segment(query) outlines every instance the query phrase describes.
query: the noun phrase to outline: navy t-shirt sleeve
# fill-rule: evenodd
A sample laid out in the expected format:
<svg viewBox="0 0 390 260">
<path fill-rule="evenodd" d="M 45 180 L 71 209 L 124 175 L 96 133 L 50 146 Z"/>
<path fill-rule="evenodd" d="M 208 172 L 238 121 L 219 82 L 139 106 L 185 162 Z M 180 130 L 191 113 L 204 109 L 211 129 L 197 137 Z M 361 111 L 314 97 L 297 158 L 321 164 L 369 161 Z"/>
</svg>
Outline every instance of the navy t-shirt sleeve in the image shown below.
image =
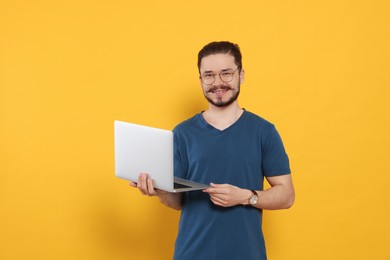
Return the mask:
<svg viewBox="0 0 390 260">
<path fill-rule="evenodd" d="M 262 139 L 262 169 L 264 176 L 275 176 L 279 175 L 290 174 L 290 169 L 288 156 L 286 152 L 281 138 L 275 127 L 272 125 L 266 135 Z"/>
</svg>

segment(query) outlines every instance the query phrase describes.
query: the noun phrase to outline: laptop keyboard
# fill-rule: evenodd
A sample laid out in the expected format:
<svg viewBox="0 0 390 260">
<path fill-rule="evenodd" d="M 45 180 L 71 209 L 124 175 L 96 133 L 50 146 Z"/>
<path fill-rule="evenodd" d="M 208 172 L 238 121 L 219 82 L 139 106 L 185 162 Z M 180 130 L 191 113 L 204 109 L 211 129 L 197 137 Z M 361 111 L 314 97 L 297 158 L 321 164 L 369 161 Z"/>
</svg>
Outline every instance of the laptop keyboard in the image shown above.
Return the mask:
<svg viewBox="0 0 390 260">
<path fill-rule="evenodd" d="M 191 188 L 191 186 L 186 185 L 174 182 L 174 189 L 185 188 Z"/>
</svg>

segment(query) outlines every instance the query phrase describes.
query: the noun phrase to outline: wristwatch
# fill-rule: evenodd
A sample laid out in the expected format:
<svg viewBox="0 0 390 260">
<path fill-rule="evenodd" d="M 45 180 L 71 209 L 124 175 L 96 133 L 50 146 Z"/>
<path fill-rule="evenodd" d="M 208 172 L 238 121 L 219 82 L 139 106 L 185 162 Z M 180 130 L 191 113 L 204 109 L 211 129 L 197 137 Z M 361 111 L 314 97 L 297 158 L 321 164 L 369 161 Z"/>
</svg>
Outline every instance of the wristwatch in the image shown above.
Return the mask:
<svg viewBox="0 0 390 260">
<path fill-rule="evenodd" d="M 249 199 L 249 204 L 251 205 L 255 205 L 257 203 L 258 199 L 258 195 L 256 191 L 255 190 L 251 190 L 251 191 L 253 194 Z"/>
</svg>

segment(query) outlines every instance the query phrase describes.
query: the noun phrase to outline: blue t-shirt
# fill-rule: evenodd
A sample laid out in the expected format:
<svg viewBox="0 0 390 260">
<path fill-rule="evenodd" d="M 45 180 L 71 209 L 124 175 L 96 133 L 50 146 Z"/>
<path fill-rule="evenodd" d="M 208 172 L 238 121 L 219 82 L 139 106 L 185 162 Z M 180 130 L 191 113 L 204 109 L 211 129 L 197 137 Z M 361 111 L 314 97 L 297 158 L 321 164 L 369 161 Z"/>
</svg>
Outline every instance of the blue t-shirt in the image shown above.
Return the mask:
<svg viewBox="0 0 390 260">
<path fill-rule="evenodd" d="M 208 124 L 201 113 L 181 123 L 174 129 L 175 159 L 175 176 L 207 184 L 211 182 L 218 184 L 230 184 L 242 188 L 262 191 L 264 176 L 276 176 L 290 173 L 289 162 L 281 139 L 274 125 L 252 113 L 245 110 L 241 117 L 232 125 L 226 129 L 221 131 Z M 262 229 L 262 211 L 250 206 L 236 206 L 226 208 L 214 205 L 211 201 L 208 194 L 201 191 L 191 191 L 183 194 L 183 205 L 175 247 L 174 260 L 186 260 L 257 259 L 266 259 L 266 253 Z"/>
</svg>

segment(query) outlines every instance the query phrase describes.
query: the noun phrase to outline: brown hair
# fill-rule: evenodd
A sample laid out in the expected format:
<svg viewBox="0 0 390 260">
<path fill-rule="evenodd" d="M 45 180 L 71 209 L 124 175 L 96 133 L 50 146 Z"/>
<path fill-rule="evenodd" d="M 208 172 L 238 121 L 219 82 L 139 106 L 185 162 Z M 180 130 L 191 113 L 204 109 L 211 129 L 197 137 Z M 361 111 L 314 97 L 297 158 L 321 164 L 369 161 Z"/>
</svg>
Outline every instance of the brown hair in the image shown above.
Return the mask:
<svg viewBox="0 0 390 260">
<path fill-rule="evenodd" d="M 238 67 L 240 71 L 242 67 L 242 57 L 239 46 L 236 44 L 226 41 L 222 41 L 218 42 L 212 42 L 206 45 L 199 51 L 198 56 L 198 62 L 197 64 L 199 72 L 202 59 L 207 56 L 215 54 L 229 54 L 233 56 L 235 60 L 235 63 Z"/>
</svg>

